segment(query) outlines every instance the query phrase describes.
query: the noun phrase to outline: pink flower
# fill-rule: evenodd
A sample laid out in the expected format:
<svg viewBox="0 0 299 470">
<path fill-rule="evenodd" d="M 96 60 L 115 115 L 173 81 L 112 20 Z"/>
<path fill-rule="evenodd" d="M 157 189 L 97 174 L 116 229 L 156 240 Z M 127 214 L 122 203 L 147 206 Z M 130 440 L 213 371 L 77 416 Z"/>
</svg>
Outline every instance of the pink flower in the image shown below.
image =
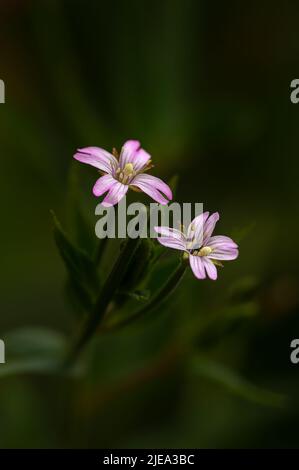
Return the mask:
<svg viewBox="0 0 299 470">
<path fill-rule="evenodd" d="M 167 227 L 155 227 L 155 231 L 162 236 L 157 239 L 162 245 L 185 252 L 183 257 L 188 257 L 192 271 L 198 279 L 205 279 L 207 275 L 212 280 L 217 280 L 217 270 L 216 266 L 222 266 L 221 261 L 232 260 L 238 258 L 238 246 L 232 239 L 226 236 L 212 236 L 216 223 L 219 219 L 219 214 L 216 212 L 209 217 L 209 212 L 206 212 L 196 217 L 191 223 L 187 231 L 187 235 L 179 230 Z"/>
<path fill-rule="evenodd" d="M 98 147 L 88 147 L 78 150 L 74 157 L 78 161 L 88 164 L 97 168 L 103 176 L 98 179 L 93 189 L 94 196 L 101 196 L 105 193 L 107 193 L 102 203 L 106 207 L 115 205 L 124 197 L 130 187 L 138 191 L 141 190 L 157 202 L 165 206 L 172 198 L 172 193 L 170 187 L 159 178 L 143 173 L 152 167 L 150 155 L 140 147 L 140 142 L 133 140 L 129 140 L 123 146 L 119 158 L 116 150 L 112 154 Z"/>
</svg>

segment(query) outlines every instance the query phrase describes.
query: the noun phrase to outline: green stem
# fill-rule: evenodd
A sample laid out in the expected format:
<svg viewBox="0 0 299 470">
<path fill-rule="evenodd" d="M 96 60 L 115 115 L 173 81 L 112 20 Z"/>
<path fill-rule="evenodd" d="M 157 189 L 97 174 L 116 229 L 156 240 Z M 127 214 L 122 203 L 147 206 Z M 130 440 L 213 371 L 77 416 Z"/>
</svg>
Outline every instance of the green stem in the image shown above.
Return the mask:
<svg viewBox="0 0 299 470">
<path fill-rule="evenodd" d="M 115 324 L 102 328 L 105 330 L 112 330 L 121 328 L 131 323 L 147 314 L 150 311 L 162 305 L 175 290 L 179 284 L 182 279 L 188 265 L 183 259 L 180 263 L 172 273 L 166 282 L 148 304 L 138 310 L 130 316 L 121 320 Z"/>
<path fill-rule="evenodd" d="M 81 334 L 75 343 L 65 363 L 65 366 L 70 366 L 76 359 L 82 350 L 86 345 L 101 322 L 106 312 L 108 306 L 121 282 L 126 271 L 127 266 L 134 254 L 140 241 L 139 239 L 133 239 L 129 238 L 121 252 L 114 266 L 102 288 L 91 313 L 89 316 Z"/>
</svg>

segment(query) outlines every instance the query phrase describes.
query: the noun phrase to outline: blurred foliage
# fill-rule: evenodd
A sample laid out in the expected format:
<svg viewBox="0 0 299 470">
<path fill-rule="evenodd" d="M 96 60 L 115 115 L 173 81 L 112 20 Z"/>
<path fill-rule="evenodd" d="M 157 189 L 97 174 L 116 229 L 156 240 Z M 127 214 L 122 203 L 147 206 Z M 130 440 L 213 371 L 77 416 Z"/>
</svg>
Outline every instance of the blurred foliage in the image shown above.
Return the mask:
<svg viewBox="0 0 299 470">
<path fill-rule="evenodd" d="M 298 76 L 298 6 L 275 1 L 243 3 L 188 0 L 113 0 L 109 2 L 74 0 L 2 0 L 1 5 L 1 77 L 6 83 L 6 104 L 0 106 L 0 146 L 3 163 L 0 176 L 3 225 L 1 232 L 3 277 L 0 335 L 6 342 L 6 365 L 0 365 L 0 447 L 298 447 L 299 374 L 289 359 L 289 343 L 299 333 L 298 256 L 296 252 L 298 183 L 297 135 L 299 111 L 289 100 L 289 82 Z M 73 305 L 81 305 L 81 314 L 107 277 L 120 249 L 118 240 L 112 240 L 103 248 L 94 235 L 96 201 L 90 192 L 96 176 L 92 169 L 81 171 L 71 158 L 76 148 L 91 145 L 118 149 L 127 138 L 138 138 L 153 157 L 156 166 L 153 173 L 169 180 L 175 173 L 179 175 L 175 200 L 203 202 L 206 209 L 222 214 L 215 233 L 232 235 L 240 240 L 240 259 L 225 266 L 216 283 L 196 281 L 189 272 L 170 302 L 118 331 L 99 333 L 83 356 L 89 368 L 80 369 L 76 375 L 53 374 L 53 366 L 65 351 L 74 331 Z M 124 313 L 129 315 L 162 285 L 177 262 L 177 257 L 162 250 L 152 259 L 157 262 L 148 279 L 150 292 L 143 292 L 143 286 L 121 286 L 118 293 L 128 290 Z M 55 208 L 56 240 L 65 263 L 61 263 L 52 239 L 49 210 Z M 73 299 L 70 307 L 62 293 L 67 278 L 68 299 Z M 82 296 L 77 281 L 83 279 L 86 286 Z"/>
</svg>

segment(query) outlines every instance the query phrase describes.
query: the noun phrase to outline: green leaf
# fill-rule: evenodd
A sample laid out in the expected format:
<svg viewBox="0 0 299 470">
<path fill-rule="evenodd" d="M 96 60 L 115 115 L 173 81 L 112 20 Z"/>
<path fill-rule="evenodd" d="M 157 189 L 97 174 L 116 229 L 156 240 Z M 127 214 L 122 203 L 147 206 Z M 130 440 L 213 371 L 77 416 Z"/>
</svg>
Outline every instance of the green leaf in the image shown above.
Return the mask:
<svg viewBox="0 0 299 470">
<path fill-rule="evenodd" d="M 93 262 L 86 253 L 86 252 L 75 246 L 62 228 L 54 212 L 51 212 L 52 214 L 54 225 L 54 236 L 57 247 L 64 262 L 71 281 L 70 285 L 72 289 L 72 294 L 76 296 L 76 292 L 78 296 L 78 301 L 83 303 L 88 310 L 92 304 L 100 288 L 100 284 L 95 264 Z"/>
<path fill-rule="evenodd" d="M 109 305 L 116 293 L 127 271 L 127 267 L 134 256 L 134 254 L 138 247 L 141 239 L 134 239 L 128 238 L 125 242 L 117 259 L 102 288 L 97 298 L 90 316 L 86 320 L 83 330 L 79 332 L 79 335 L 65 361 L 65 367 L 69 368 L 77 358 L 77 357 L 96 331 L 103 320 Z"/>
<path fill-rule="evenodd" d="M 145 302 L 149 300 L 150 298 L 150 291 L 148 290 L 137 290 L 132 292 L 130 291 L 118 291 L 118 295 L 127 297 L 138 301 Z"/>
<path fill-rule="evenodd" d="M 64 291 L 65 297 L 68 303 L 76 314 L 81 315 L 87 312 L 90 312 L 93 307 L 94 302 L 93 298 L 83 286 L 74 279 L 73 280 L 70 275 L 65 284 Z"/>
<path fill-rule="evenodd" d="M 255 403 L 268 406 L 281 407 L 286 405 L 287 399 L 284 395 L 261 388 L 251 383 L 246 379 L 240 376 L 234 371 L 223 365 L 208 359 L 201 356 L 197 357 L 192 360 L 190 369 L 192 373 L 194 373 L 199 376 L 210 380 L 216 384 L 220 385 L 232 393 L 242 398 Z"/>
<path fill-rule="evenodd" d="M 153 251 L 153 242 L 149 239 L 140 239 L 138 246 L 128 266 L 124 277 L 122 281 L 120 286 L 120 290 L 128 291 L 132 291 L 138 286 L 139 286 L 146 276 L 150 267 L 150 262 L 152 257 Z"/>
<path fill-rule="evenodd" d="M 129 316 L 116 321 L 110 324 L 104 325 L 103 329 L 106 330 L 115 329 L 119 329 L 132 323 L 144 316 L 150 311 L 155 310 L 163 304 L 172 294 L 176 289 L 181 281 L 185 273 L 187 267 L 187 263 L 185 261 L 181 260 L 179 264 L 175 268 L 163 285 L 158 290 L 150 299 L 148 303 L 147 303 L 139 309 Z"/>
<path fill-rule="evenodd" d="M 3 339 L 5 344 L 5 356 L 6 364 L 1 364 L 0 371 L 0 378 L 23 373 L 57 373 L 61 366 L 61 362 L 66 349 L 66 338 L 59 332 L 53 330 L 42 328 L 24 328 L 15 330 L 3 335 Z"/>
<path fill-rule="evenodd" d="M 94 262 L 96 266 L 100 266 L 102 262 L 108 243 L 109 240 L 107 236 L 106 238 L 100 239 L 98 239 L 94 250 L 93 257 Z"/>
</svg>

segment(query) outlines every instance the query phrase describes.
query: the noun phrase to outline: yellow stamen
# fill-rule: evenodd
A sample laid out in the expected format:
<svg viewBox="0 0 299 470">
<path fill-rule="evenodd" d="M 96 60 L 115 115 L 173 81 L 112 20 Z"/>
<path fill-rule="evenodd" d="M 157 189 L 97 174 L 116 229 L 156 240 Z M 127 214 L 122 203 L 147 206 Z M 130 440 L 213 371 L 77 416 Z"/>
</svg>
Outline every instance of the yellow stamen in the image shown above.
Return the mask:
<svg viewBox="0 0 299 470">
<path fill-rule="evenodd" d="M 152 165 L 152 160 L 149 160 L 147 163 L 147 164 L 143 169 L 142 171 L 144 172 L 149 170 L 150 169 L 154 167 L 153 163 Z"/>
<path fill-rule="evenodd" d="M 129 176 L 134 173 L 134 168 L 132 163 L 127 163 L 124 168 L 123 171 L 124 175 Z"/>
<path fill-rule="evenodd" d="M 119 181 L 124 184 L 128 184 L 128 183 L 136 174 L 134 167 L 132 163 L 127 163 L 124 167 L 123 169 L 118 168 L 116 172 L 116 176 L 117 176 Z"/>
<path fill-rule="evenodd" d="M 212 251 L 212 250 L 213 249 L 208 246 L 204 247 L 203 247 L 199 250 L 198 255 L 201 256 L 205 256 L 209 255 Z"/>
</svg>

